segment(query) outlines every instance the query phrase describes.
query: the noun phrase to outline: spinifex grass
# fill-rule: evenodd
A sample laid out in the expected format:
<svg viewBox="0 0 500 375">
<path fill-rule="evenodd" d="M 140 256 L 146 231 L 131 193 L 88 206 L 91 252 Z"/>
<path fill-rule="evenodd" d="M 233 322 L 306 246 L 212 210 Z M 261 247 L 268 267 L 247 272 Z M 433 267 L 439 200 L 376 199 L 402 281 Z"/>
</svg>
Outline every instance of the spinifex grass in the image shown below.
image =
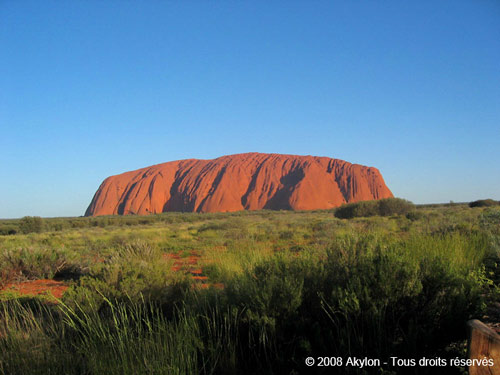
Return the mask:
<svg viewBox="0 0 500 375">
<path fill-rule="evenodd" d="M 36 299 L 20 299 L 2 302 L 0 309 L 0 373 L 12 375 L 38 374 L 42 375 L 49 374 L 80 374 L 85 373 L 85 367 L 82 359 L 73 349 L 71 335 L 61 320 L 61 316 L 54 307 Z"/>
<path fill-rule="evenodd" d="M 201 344 L 199 336 L 199 329 L 195 317 L 180 313 L 173 322 L 167 320 L 159 307 L 152 303 L 141 302 L 119 303 L 113 303 L 105 297 L 106 305 L 104 309 L 83 309 L 77 305 L 75 309 L 63 305 L 62 309 L 65 315 L 65 324 L 77 333 L 78 337 L 73 344 L 77 352 L 81 354 L 86 360 L 86 364 L 91 374 L 193 374 L 198 372 L 198 348 Z"/>
</svg>

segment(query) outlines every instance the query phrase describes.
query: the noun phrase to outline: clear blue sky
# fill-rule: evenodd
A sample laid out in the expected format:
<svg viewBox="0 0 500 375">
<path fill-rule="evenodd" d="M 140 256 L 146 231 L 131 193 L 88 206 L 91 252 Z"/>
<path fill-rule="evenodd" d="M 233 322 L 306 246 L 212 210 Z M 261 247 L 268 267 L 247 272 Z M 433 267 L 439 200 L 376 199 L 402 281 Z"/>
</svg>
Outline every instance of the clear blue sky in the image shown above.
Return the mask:
<svg viewBox="0 0 500 375">
<path fill-rule="evenodd" d="M 332 157 L 379 168 L 393 194 L 418 203 L 468 201 L 487 197 L 500 199 L 500 4 L 499 0 L 401 1 L 109 1 L 0 1 L 0 219 L 27 215 L 52 216 L 81 216 L 102 180 L 107 176 L 163 162 L 189 158 L 212 158 L 227 154 L 255 151 Z"/>
</svg>

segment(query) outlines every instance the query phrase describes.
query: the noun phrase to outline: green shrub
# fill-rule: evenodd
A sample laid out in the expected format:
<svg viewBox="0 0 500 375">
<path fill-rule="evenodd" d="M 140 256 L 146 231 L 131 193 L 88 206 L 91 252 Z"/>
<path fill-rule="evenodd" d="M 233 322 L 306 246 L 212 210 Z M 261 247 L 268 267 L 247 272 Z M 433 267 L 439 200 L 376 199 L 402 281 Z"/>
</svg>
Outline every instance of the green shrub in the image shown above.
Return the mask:
<svg viewBox="0 0 500 375">
<path fill-rule="evenodd" d="M 326 263 L 325 278 L 319 283 L 324 309 L 330 320 L 331 335 L 338 338 L 331 349 L 343 355 L 365 355 L 379 357 L 391 355 L 407 355 L 422 356 L 443 353 L 449 343 L 464 338 L 462 329 L 464 322 L 480 313 L 484 307 L 484 299 L 490 283 L 481 264 L 488 253 L 488 243 L 483 235 L 468 236 L 455 234 L 446 236 L 417 236 L 404 241 L 393 241 L 368 235 L 356 237 L 348 236 L 337 240 L 329 251 Z M 323 343 L 316 341 L 319 350 Z"/>
<path fill-rule="evenodd" d="M 386 198 L 388 199 L 383 199 L 376 201 L 377 203 L 378 214 L 381 216 L 402 215 L 406 214 L 410 211 L 415 209 L 415 205 L 413 203 L 403 199 L 397 198 Z"/>
<path fill-rule="evenodd" d="M 36 217 L 29 216 L 25 216 L 27 217 L 23 217 L 20 221 L 20 228 L 21 232 L 25 234 L 30 233 L 39 233 L 43 231 L 44 227 L 44 222 L 42 218 L 40 217 L 34 216 Z"/>
<path fill-rule="evenodd" d="M 348 219 L 356 217 L 385 216 L 406 214 L 415 209 L 414 204 L 406 200 L 398 198 L 387 198 L 385 199 L 359 202 L 346 204 L 336 209 L 334 214 L 336 218 Z"/>
<path fill-rule="evenodd" d="M 496 201 L 492 199 L 486 199 L 482 200 L 477 200 L 469 203 L 469 207 L 473 208 L 474 207 L 488 207 L 495 206 L 500 204 L 500 202 Z"/>
<path fill-rule="evenodd" d="M 0 227 L 0 235 L 13 235 L 18 233 L 19 228 L 13 225 L 4 226 Z"/>
<path fill-rule="evenodd" d="M 43 246 L 32 246 L 6 250 L 0 254 L 0 268 L 4 277 L 15 275 L 16 279 L 29 279 L 52 278 L 57 275 L 72 277 L 81 275 L 87 272 L 89 264 L 78 256 L 78 254 L 65 248 L 53 249 Z"/>
<path fill-rule="evenodd" d="M 415 211 L 411 211 L 406 214 L 406 218 L 411 221 L 417 221 L 422 219 L 426 217 L 425 213 L 421 211 L 413 210 Z"/>
<path fill-rule="evenodd" d="M 496 208 L 488 208 L 483 211 L 479 217 L 479 223 L 482 228 L 493 235 L 495 240 L 500 244 L 500 209 Z M 500 246 L 499 249 L 500 251 Z"/>
</svg>

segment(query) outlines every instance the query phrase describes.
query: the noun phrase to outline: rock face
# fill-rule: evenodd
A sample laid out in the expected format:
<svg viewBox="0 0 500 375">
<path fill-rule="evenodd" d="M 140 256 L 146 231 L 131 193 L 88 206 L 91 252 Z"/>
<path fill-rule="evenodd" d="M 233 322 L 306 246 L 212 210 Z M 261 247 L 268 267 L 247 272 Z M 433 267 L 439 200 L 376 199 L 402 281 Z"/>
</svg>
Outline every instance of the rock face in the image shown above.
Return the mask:
<svg viewBox="0 0 500 375">
<path fill-rule="evenodd" d="M 109 177 L 103 181 L 86 211 L 85 216 L 138 214 L 142 215 L 172 211 L 195 212 L 223 212 L 243 210 L 278 209 L 308 210 L 333 208 L 349 202 L 387 198 L 393 196 L 377 169 L 326 157 L 322 157 L 253 153 L 246 153 L 220 157 L 212 160 L 200 160 L 192 159 L 169 162 Z"/>
</svg>

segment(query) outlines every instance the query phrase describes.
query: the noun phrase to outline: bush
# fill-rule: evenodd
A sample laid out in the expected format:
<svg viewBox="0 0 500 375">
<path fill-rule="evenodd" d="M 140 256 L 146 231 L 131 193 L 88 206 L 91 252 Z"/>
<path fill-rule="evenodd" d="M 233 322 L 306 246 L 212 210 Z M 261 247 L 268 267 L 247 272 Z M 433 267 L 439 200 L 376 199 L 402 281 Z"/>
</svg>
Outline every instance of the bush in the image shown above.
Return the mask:
<svg viewBox="0 0 500 375">
<path fill-rule="evenodd" d="M 0 267 L 3 275 L 16 274 L 18 279 L 27 279 L 52 278 L 57 275 L 63 276 L 78 276 L 88 271 L 88 261 L 82 261 L 76 252 L 64 248 L 54 249 L 50 247 L 40 246 L 30 246 L 6 250 L 0 254 Z"/>
<path fill-rule="evenodd" d="M 20 224 L 20 228 L 21 232 L 25 234 L 30 233 L 39 233 L 43 231 L 44 225 L 43 219 L 40 217 L 35 216 L 35 217 L 30 216 L 26 216 L 21 219 Z"/>
<path fill-rule="evenodd" d="M 416 211 L 411 211 L 406 214 L 406 218 L 411 221 L 417 221 L 422 219 L 426 216 L 424 212 L 418 211 L 414 210 Z"/>
<path fill-rule="evenodd" d="M 334 213 L 335 217 L 347 219 L 357 217 L 380 216 L 389 216 L 399 214 L 406 214 L 415 209 L 415 205 L 413 203 L 403 199 L 397 198 L 386 198 L 386 199 L 367 201 L 363 201 L 354 203 L 346 204 L 336 209 Z"/>
<path fill-rule="evenodd" d="M 18 232 L 18 228 L 14 226 L 10 225 L 11 226 L 4 226 L 0 228 L 0 235 L 13 235 L 17 233 Z"/>
<path fill-rule="evenodd" d="M 488 207 L 495 206 L 500 204 L 500 202 L 496 201 L 492 199 L 486 199 L 482 200 L 477 200 L 469 203 L 469 207 L 473 208 L 474 207 Z"/>
<path fill-rule="evenodd" d="M 322 324 L 322 331 L 332 330 L 331 335 L 339 340 L 329 352 L 334 354 L 336 349 L 342 355 L 350 351 L 376 357 L 410 354 L 424 356 L 443 352 L 448 344 L 463 338 L 462 324 L 473 316 L 481 315 L 485 290 L 489 288 L 485 270 L 480 264 L 488 253 L 486 237 L 480 235 L 468 236 L 456 234 L 445 236 L 416 236 L 404 241 L 393 241 L 368 235 L 339 238 L 328 252 L 325 279 L 319 282 L 317 292 L 323 296 L 325 311 L 330 319 L 330 326 Z M 318 352 L 323 344 L 319 342 L 314 346 Z"/>
</svg>

